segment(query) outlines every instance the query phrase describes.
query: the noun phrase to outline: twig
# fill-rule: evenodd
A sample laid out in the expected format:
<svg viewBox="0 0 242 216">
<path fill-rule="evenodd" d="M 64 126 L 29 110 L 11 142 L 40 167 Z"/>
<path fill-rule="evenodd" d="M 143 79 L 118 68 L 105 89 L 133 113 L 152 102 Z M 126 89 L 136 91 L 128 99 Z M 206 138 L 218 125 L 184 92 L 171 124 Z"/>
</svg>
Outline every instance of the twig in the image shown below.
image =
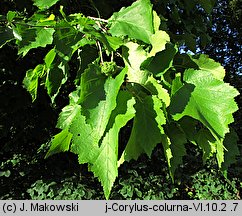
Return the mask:
<svg viewBox="0 0 242 216">
<path fill-rule="evenodd" d="M 102 19 L 103 18 L 99 18 L 88 16 L 88 18 L 96 21 L 108 23 L 108 20 Z"/>
<path fill-rule="evenodd" d="M 102 49 L 99 41 L 97 41 L 97 45 L 100 53 L 101 63 L 103 63 Z"/>
<path fill-rule="evenodd" d="M 114 52 L 112 50 L 111 55 L 111 62 L 113 62 L 114 56 Z"/>
</svg>

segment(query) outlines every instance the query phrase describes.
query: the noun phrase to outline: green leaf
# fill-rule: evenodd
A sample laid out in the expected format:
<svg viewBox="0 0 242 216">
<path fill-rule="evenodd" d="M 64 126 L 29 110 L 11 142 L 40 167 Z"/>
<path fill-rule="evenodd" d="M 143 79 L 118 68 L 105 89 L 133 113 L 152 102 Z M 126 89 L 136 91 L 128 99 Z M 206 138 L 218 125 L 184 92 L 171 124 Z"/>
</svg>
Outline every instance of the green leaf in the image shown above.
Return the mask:
<svg viewBox="0 0 242 216">
<path fill-rule="evenodd" d="M 232 114 L 238 109 L 237 105 L 233 99 L 239 94 L 237 90 L 228 84 L 214 78 L 211 73 L 207 71 L 190 69 L 185 71 L 184 80 L 187 83 L 182 87 L 180 88 L 172 98 L 170 107 L 170 111 L 173 116 L 174 120 L 178 120 L 185 116 L 189 116 L 194 118 L 198 120 L 204 124 L 208 128 L 212 134 L 220 139 L 225 137 L 225 134 L 229 132 L 228 125 L 233 122 L 233 118 Z"/>
<path fill-rule="evenodd" d="M 43 75 L 45 71 L 45 67 L 41 64 L 35 67 L 35 69 L 31 69 L 26 72 L 26 75 L 23 81 L 23 83 L 25 87 L 31 95 L 32 99 L 32 101 L 35 101 L 37 97 L 37 92 L 39 80 L 39 77 L 43 76 Z"/>
<path fill-rule="evenodd" d="M 209 130 L 205 129 L 200 129 L 196 136 L 196 142 L 201 149 L 202 149 L 203 153 L 203 163 L 205 164 L 206 162 L 211 156 L 217 152 L 217 148 L 216 147 L 217 145 L 216 140 L 213 136 Z"/>
<path fill-rule="evenodd" d="M 77 86 L 76 90 L 70 93 L 69 96 L 69 103 L 70 105 L 75 104 L 79 104 L 80 98 L 80 86 Z"/>
<path fill-rule="evenodd" d="M 156 97 L 158 96 L 146 96 L 142 102 L 138 101 L 136 102 L 135 107 L 136 113 L 130 138 L 121 158 L 122 162 L 124 160 L 128 161 L 132 159 L 137 159 L 142 153 L 146 153 L 149 157 L 151 155 L 152 151 L 159 142 L 160 144 L 161 140 L 162 134 L 164 134 L 163 128 L 160 126 L 166 123 L 166 120 L 163 111 L 161 110 L 162 106 L 162 101 Z"/>
<path fill-rule="evenodd" d="M 240 153 L 237 143 L 239 139 L 239 138 L 235 131 L 233 130 L 231 130 L 231 132 L 227 134 L 226 135 L 224 141 L 224 147 L 227 149 L 224 152 L 224 162 L 222 164 L 222 170 L 227 170 L 230 166 L 232 164 L 236 162 L 236 157 L 241 155 L 240 154 Z"/>
<path fill-rule="evenodd" d="M 39 11 L 35 13 L 28 19 L 28 23 L 25 22 L 26 25 L 20 23 L 22 29 L 23 27 L 26 31 L 26 27 L 36 27 L 34 26 L 41 28 L 39 27 L 43 27 L 43 28 L 47 26 L 50 27 L 55 25 L 57 23 L 53 20 L 55 20 L 55 15 L 53 14 L 48 15 L 47 13 L 40 11 Z"/>
<path fill-rule="evenodd" d="M 92 164 L 93 161 L 97 156 L 99 152 L 99 148 L 98 143 L 100 139 L 101 138 L 97 135 L 97 131 L 92 129 L 90 125 L 86 123 L 86 118 L 81 112 L 77 112 L 75 118 L 74 117 L 69 128 L 69 130 L 73 135 L 72 139 L 71 152 L 72 152 L 78 155 L 78 160 L 80 164 L 88 163 Z"/>
<path fill-rule="evenodd" d="M 8 11 L 7 16 L 6 16 L 9 23 L 12 22 L 15 17 L 16 17 L 17 13 L 13 11 Z"/>
<path fill-rule="evenodd" d="M 102 137 L 107 125 L 112 112 L 115 109 L 116 105 L 116 99 L 121 86 L 124 80 L 125 75 L 127 72 L 127 68 L 124 68 L 115 78 L 109 77 L 106 80 L 105 85 L 104 83 L 105 96 L 104 100 L 100 100 L 97 96 L 98 101 L 98 105 L 97 106 L 93 108 L 88 110 L 88 114 L 87 123 L 89 123 L 92 127 L 96 131 L 100 138 Z M 88 92 L 91 94 L 94 92 Z"/>
<path fill-rule="evenodd" d="M 225 149 L 223 144 L 223 140 L 225 139 L 219 139 L 221 140 L 216 140 L 216 151 L 217 149 L 216 154 L 216 156 L 219 168 L 221 168 L 221 166 L 224 161 L 224 153 Z"/>
<path fill-rule="evenodd" d="M 180 72 L 184 72 L 184 68 L 187 69 L 191 68 L 198 69 L 199 69 L 199 68 L 195 62 L 191 59 L 191 55 L 190 55 L 183 53 L 184 54 L 177 53 L 174 57 L 173 62 L 175 68 L 176 66 L 176 70 Z"/>
<path fill-rule="evenodd" d="M 167 162 L 169 170 L 170 169 L 172 165 L 171 164 L 171 160 L 173 156 L 172 154 L 171 147 L 171 141 L 168 136 L 164 133 L 164 135 L 163 133 L 161 137 L 161 141 L 163 148 L 164 152 Z M 172 179 L 173 177 L 171 171 L 170 172 Z"/>
<path fill-rule="evenodd" d="M 154 31 L 155 33 L 159 31 L 160 24 L 161 20 L 160 22 L 160 18 L 157 14 L 156 11 L 153 11 L 153 21 Z"/>
<path fill-rule="evenodd" d="M 47 70 L 47 75 L 45 83 L 45 86 L 47 90 L 48 95 L 51 97 L 52 102 L 54 102 L 54 100 L 57 95 L 58 94 L 61 87 L 67 80 L 68 76 L 68 66 L 66 62 L 62 59 L 58 57 L 57 57 L 52 64 L 50 69 Z"/>
<path fill-rule="evenodd" d="M 22 40 L 17 42 L 18 46 L 19 44 L 19 49 L 18 54 L 20 55 L 21 53 L 24 57 L 31 49 L 41 47 L 46 47 L 46 45 L 51 44 L 52 44 L 53 40 L 53 35 L 55 31 L 55 30 L 51 28 L 47 28 L 38 27 L 34 28 L 27 29 L 21 34 L 22 36 Z"/>
<path fill-rule="evenodd" d="M 119 12 L 114 13 L 110 18 L 109 21 L 111 25 L 109 32 L 114 36 L 125 36 L 127 35 L 128 37 L 140 40 L 146 43 L 150 43 L 150 36 L 154 33 L 153 22 L 153 17 L 152 6 L 149 0 L 139 0 L 135 2 L 130 6 L 126 8 L 122 8 Z"/>
<path fill-rule="evenodd" d="M 128 81 L 131 82 L 142 84 L 144 84 L 146 81 L 148 77 L 148 72 L 140 69 L 140 67 L 143 61 L 147 59 L 147 54 L 143 48 L 137 44 L 132 42 L 127 42 L 129 43 L 126 43 L 124 48 L 123 49 L 123 53 L 125 64 L 128 68 L 128 72 L 127 73 L 128 77 Z"/>
<path fill-rule="evenodd" d="M 198 58 L 191 58 L 198 66 L 200 70 L 207 71 L 209 71 L 216 79 L 223 80 L 225 76 L 225 70 L 221 64 L 208 57 L 207 55 L 202 54 L 198 56 L 200 57 Z"/>
<path fill-rule="evenodd" d="M 152 46 L 152 48 L 149 54 L 149 57 L 155 56 L 155 54 L 165 49 L 166 47 L 166 43 L 170 41 L 170 38 L 168 34 L 164 31 L 160 31 L 162 30 L 155 32 L 155 34 L 151 35 L 150 38 L 150 42 Z"/>
<path fill-rule="evenodd" d="M 167 90 L 163 88 L 163 86 L 159 83 L 158 82 L 154 77 L 150 76 L 145 84 L 145 87 L 151 92 L 152 92 L 153 95 L 157 95 L 158 98 L 163 101 L 167 108 L 170 104 L 170 96 Z"/>
<path fill-rule="evenodd" d="M 62 111 L 59 116 L 56 128 L 64 129 L 69 128 L 73 121 L 81 110 L 81 106 L 76 104 L 70 104 L 66 106 L 62 109 Z"/>
<path fill-rule="evenodd" d="M 5 44 L 9 42 L 15 38 L 14 35 L 13 30 L 9 27 L 4 27 L 0 26 L 0 48 L 2 48 Z"/>
<path fill-rule="evenodd" d="M 46 67 L 49 69 L 51 69 L 51 66 L 56 56 L 56 53 L 54 48 L 50 50 L 47 54 L 44 59 Z"/>
<path fill-rule="evenodd" d="M 66 18 L 66 19 L 71 26 L 77 26 L 77 28 L 76 29 L 84 33 L 85 31 L 86 33 L 94 30 L 96 26 L 97 29 L 100 28 L 96 23 L 95 20 L 93 20 L 85 16 L 81 13 L 73 13 L 75 14 L 71 14 L 66 17 L 66 15 L 62 14 L 64 18 L 65 16 Z M 63 11 L 62 12 L 63 14 Z"/>
<path fill-rule="evenodd" d="M 95 158 L 93 165 L 92 164 L 91 169 L 94 173 L 100 180 L 103 186 L 106 199 L 108 199 L 110 194 L 111 189 L 115 180 L 118 175 L 118 150 L 119 132 L 122 127 L 125 126 L 128 121 L 133 118 L 135 114 L 135 110 L 132 106 L 135 104 L 135 100 L 131 96 L 131 95 L 126 92 L 120 92 L 117 98 L 117 106 L 113 113 L 114 113 L 110 119 L 110 123 L 111 127 L 108 131 L 103 139 L 97 158 Z"/>
<path fill-rule="evenodd" d="M 185 133 L 187 140 L 188 140 L 195 145 L 196 145 L 197 129 L 198 121 L 188 116 L 186 116 L 181 119 L 180 119 L 178 123 L 179 123 L 180 129 Z"/>
<path fill-rule="evenodd" d="M 175 55 L 177 52 L 177 48 L 174 46 L 170 44 L 166 44 L 166 49 L 160 52 L 156 53 L 157 54 L 153 57 L 151 57 L 146 60 L 142 63 L 141 68 L 149 71 L 155 75 L 156 76 L 160 76 L 163 74 L 172 67 L 173 59 Z"/>
<path fill-rule="evenodd" d="M 55 31 L 53 43 L 55 44 L 55 48 L 58 55 L 67 61 L 69 61 L 74 53 L 81 47 L 84 46 L 89 43 L 92 44 L 92 41 L 88 40 L 85 38 L 83 38 L 83 34 L 77 30 L 67 22 L 63 20 L 56 25 L 56 31 Z"/>
<path fill-rule="evenodd" d="M 52 6 L 58 2 L 60 0 L 33 0 L 35 6 L 36 6 L 40 9 L 42 10 L 50 8 Z"/>
<path fill-rule="evenodd" d="M 79 112 L 79 108 L 71 108 L 61 115 L 59 121 L 61 118 L 65 125 L 69 125 L 70 122 L 72 122 L 69 127 L 69 131 L 73 134 L 72 141 L 71 151 L 78 155 L 79 163 L 90 163 L 90 169 L 94 172 L 95 176 L 99 178 L 103 186 L 106 198 L 108 198 L 113 184 L 117 176 L 118 170 L 118 138 L 120 129 L 134 116 L 135 112 L 133 106 L 136 102 L 128 92 L 120 92 L 117 98 L 117 105 L 109 119 L 109 127 L 107 127 L 107 131 L 105 133 L 103 132 L 104 137 L 103 137 L 100 148 L 98 144 L 101 138 L 98 131 L 92 128 L 91 125 L 86 123 L 86 118 Z"/>
<path fill-rule="evenodd" d="M 176 73 L 175 77 L 172 81 L 171 92 L 172 97 L 183 85 L 183 84 L 181 80 L 181 73 Z"/>
<path fill-rule="evenodd" d="M 194 53 L 196 53 L 196 36 L 194 34 L 190 33 L 186 33 L 182 36 L 185 41 L 186 44 L 189 49 Z"/>
<path fill-rule="evenodd" d="M 89 45 L 86 45 L 84 46 L 78 50 L 78 58 L 80 62 L 80 65 L 77 72 L 76 79 L 76 81 L 75 79 L 77 86 L 80 82 L 81 76 L 85 70 L 86 69 L 87 69 L 89 64 L 90 64 L 95 61 L 98 57 L 98 52 L 96 48 Z"/>
<path fill-rule="evenodd" d="M 64 130 L 61 131 L 61 132 L 54 136 L 50 143 L 51 144 L 50 148 L 45 157 L 46 158 L 47 158 L 52 155 L 57 153 L 64 152 L 69 150 L 70 143 L 72 138 L 72 134 L 66 129 Z"/>
<path fill-rule="evenodd" d="M 166 132 L 169 138 L 172 157 L 168 163 L 168 165 L 170 164 L 169 168 L 171 176 L 173 179 L 174 181 L 174 178 L 175 172 L 179 165 L 182 164 L 183 160 L 183 156 L 187 154 L 186 153 L 185 145 L 187 142 L 186 136 L 185 135 L 179 128 L 175 123 L 171 123 L 173 124 L 168 125 Z"/>
<path fill-rule="evenodd" d="M 16 40 L 17 39 L 19 41 L 23 40 L 22 39 L 22 37 L 19 32 L 17 28 L 13 26 L 12 25 L 13 34 Z"/>
<path fill-rule="evenodd" d="M 96 63 L 94 62 L 93 64 L 89 64 L 88 68 L 87 68 L 81 76 L 80 89 L 80 104 L 81 102 L 83 108 L 86 110 L 92 109 L 96 107 L 100 101 L 105 99 L 105 94 L 104 85 L 107 78 L 105 75 L 101 74 L 101 70 L 100 66 Z"/>
<path fill-rule="evenodd" d="M 123 45 L 124 43 L 122 39 L 118 37 L 114 37 L 107 35 L 105 35 L 106 38 L 109 44 L 114 51 L 116 51 L 119 47 Z"/>
<path fill-rule="evenodd" d="M 110 39 L 113 37 L 109 37 L 109 39 L 104 33 L 96 31 L 97 30 L 94 30 L 89 33 L 94 37 L 95 42 L 96 41 L 100 41 L 104 46 L 105 50 L 107 54 L 108 55 L 118 47 L 118 43 L 122 41 L 118 41 L 114 39 L 115 40 Z M 111 43 L 108 42 L 110 41 Z M 120 45 L 121 47 L 121 44 Z"/>
</svg>

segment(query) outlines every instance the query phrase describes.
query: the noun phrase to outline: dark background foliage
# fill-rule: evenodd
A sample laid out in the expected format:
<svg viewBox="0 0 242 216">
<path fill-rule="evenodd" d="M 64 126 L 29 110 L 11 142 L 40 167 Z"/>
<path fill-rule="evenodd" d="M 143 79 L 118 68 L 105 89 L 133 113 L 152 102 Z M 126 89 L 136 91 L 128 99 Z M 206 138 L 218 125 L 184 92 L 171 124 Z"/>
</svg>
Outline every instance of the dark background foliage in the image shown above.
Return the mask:
<svg viewBox="0 0 242 216">
<path fill-rule="evenodd" d="M 78 165 L 76 156 L 70 153 L 64 153 L 56 155 L 46 160 L 43 159 L 48 146 L 48 141 L 52 135 L 56 133 L 55 126 L 59 111 L 67 102 L 69 92 L 73 89 L 71 82 L 67 82 L 62 88 L 55 105 L 51 105 L 50 101 L 44 89 L 40 89 L 36 102 L 32 103 L 31 98 L 21 84 L 27 70 L 41 62 L 45 53 L 45 49 L 32 50 L 25 58 L 17 57 L 17 51 L 13 44 L 9 44 L 0 49 L 0 187 L 0 199 L 102 199 L 104 198 L 99 182 L 87 170 L 85 165 Z M 184 165 L 179 169 L 175 183 L 171 182 L 162 151 L 158 145 L 150 159 L 144 156 L 137 161 L 132 161 L 123 165 L 120 170 L 118 179 L 111 195 L 111 199 L 240 199 L 242 191 L 242 161 L 240 156 L 237 163 L 230 168 L 227 179 L 218 171 L 213 159 L 205 165 L 202 164 L 201 153 L 194 150 L 192 146 L 188 146 L 189 155 L 184 158 Z M 192 1 L 174 0 L 153 0 L 154 8 L 163 19 L 161 28 L 168 31 L 173 41 L 179 42 L 183 47 L 183 51 L 203 52 L 223 64 L 227 72 L 226 80 L 242 92 L 241 40 L 241 27 L 242 5 L 240 0 L 218 0 L 210 16 L 200 7 L 193 7 Z M 59 5 L 64 5 L 66 14 L 81 12 L 86 15 L 97 17 L 107 18 L 122 7 L 130 5 L 133 1 L 127 0 L 116 1 L 107 0 L 103 1 L 93 0 L 62 0 L 50 9 L 58 13 Z M 31 16 L 37 9 L 30 0 L 3 0 L 0 4 L 0 14 L 5 15 L 8 10 L 15 10 L 23 13 L 27 16 Z M 235 122 L 233 126 L 240 137 L 239 146 L 242 152 L 242 114 L 241 109 L 235 115 Z M 130 132 L 129 126 L 121 131 L 120 142 L 125 143 Z M 70 64 L 71 71 L 76 71 L 77 65 L 74 59 Z M 240 108 L 242 104 L 242 99 L 240 95 L 236 99 Z"/>
</svg>

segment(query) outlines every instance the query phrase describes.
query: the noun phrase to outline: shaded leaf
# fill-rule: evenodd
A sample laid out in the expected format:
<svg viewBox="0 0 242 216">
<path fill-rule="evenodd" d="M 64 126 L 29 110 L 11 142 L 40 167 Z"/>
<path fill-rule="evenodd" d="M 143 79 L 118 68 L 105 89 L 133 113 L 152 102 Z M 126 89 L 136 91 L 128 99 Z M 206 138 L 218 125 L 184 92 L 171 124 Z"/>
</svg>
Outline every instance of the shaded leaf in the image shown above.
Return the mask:
<svg viewBox="0 0 242 216">
<path fill-rule="evenodd" d="M 78 50 L 78 58 L 80 62 L 80 64 L 77 73 L 76 78 L 76 82 L 77 86 L 79 84 L 81 80 L 81 76 L 88 67 L 88 65 L 92 63 L 93 62 L 98 58 L 98 52 L 96 48 L 89 45 L 86 45 L 84 46 Z"/>
<path fill-rule="evenodd" d="M 208 159 L 214 154 L 217 152 L 216 140 L 210 132 L 209 130 L 205 129 L 200 129 L 196 136 L 196 142 L 201 149 L 202 149 L 203 153 L 203 163 L 205 164 Z"/>
<path fill-rule="evenodd" d="M 144 61 L 141 66 L 142 69 L 145 69 L 151 72 L 156 76 L 160 76 L 163 74 L 172 67 L 173 59 L 175 55 L 177 52 L 177 48 L 170 44 L 166 44 L 166 49 L 160 52 L 156 53 L 157 54 L 153 57 L 151 57 Z"/>
<path fill-rule="evenodd" d="M 100 101 L 105 99 L 105 95 L 104 84 L 107 78 L 105 75 L 101 74 L 101 70 L 100 66 L 96 63 L 92 63 L 94 64 L 89 64 L 88 67 L 81 76 L 80 89 L 80 102 L 85 110 L 87 110 L 92 109 L 96 107 Z"/>
<path fill-rule="evenodd" d="M 54 35 L 54 39 L 53 43 L 55 44 L 55 48 L 58 55 L 67 61 L 69 61 L 74 53 L 75 53 L 77 49 L 89 43 L 92 44 L 92 43 L 91 39 L 90 41 L 84 38 L 82 33 L 78 31 L 66 21 L 60 21 L 56 26 L 56 30 Z"/>
<path fill-rule="evenodd" d="M 46 45 L 51 44 L 52 44 L 53 40 L 53 35 L 55 31 L 53 28 L 49 28 L 35 27 L 37 28 L 33 28 L 22 31 L 24 32 L 20 35 L 22 36 L 22 40 L 17 42 L 19 46 L 19 49 L 18 54 L 22 54 L 24 57 L 31 49 L 41 47 L 46 47 Z"/>
<path fill-rule="evenodd" d="M 13 31 L 10 27 L 4 27 L 0 26 L 0 48 L 1 48 L 7 43 L 14 39 L 15 39 Z"/>
<path fill-rule="evenodd" d="M 146 96 L 141 103 L 138 99 L 135 105 L 136 114 L 134 120 L 132 131 L 127 145 L 123 153 L 121 160 L 125 160 L 128 161 L 132 159 L 137 159 L 142 153 L 146 153 L 149 157 L 151 155 L 152 151 L 159 142 L 160 144 L 162 134 L 164 134 L 163 128 L 160 126 L 166 123 L 166 119 L 162 110 L 161 111 L 162 103 L 156 96 Z"/>
<path fill-rule="evenodd" d="M 198 0 L 198 1 L 202 7 L 203 7 L 206 12 L 210 14 L 211 13 L 216 1 L 214 0 Z"/>
<path fill-rule="evenodd" d="M 194 34 L 190 33 L 186 33 L 182 36 L 185 41 L 187 47 L 194 53 L 196 53 L 196 36 Z"/>
<path fill-rule="evenodd" d="M 199 69 L 198 65 L 191 59 L 191 55 L 190 55 L 183 53 L 184 54 L 177 53 L 174 57 L 173 63 L 176 68 L 177 71 L 182 72 L 183 72 L 185 68 L 186 69 L 190 68 Z"/>
<path fill-rule="evenodd" d="M 116 99 L 121 86 L 124 80 L 125 75 L 127 72 L 127 68 L 125 68 L 114 78 L 111 77 L 111 76 L 107 78 L 105 83 L 104 85 L 105 95 L 105 99 L 100 101 L 96 107 L 88 110 L 88 115 L 87 122 L 91 125 L 94 130 L 96 130 L 100 137 L 100 139 L 103 135 L 107 126 L 109 119 L 113 110 L 115 109 L 116 105 Z M 94 92 L 90 92 L 91 95 Z"/>
<path fill-rule="evenodd" d="M 227 149 L 224 152 L 224 162 L 222 164 L 222 170 L 227 170 L 231 165 L 232 164 L 236 162 L 236 157 L 241 155 L 240 154 L 240 153 L 237 143 L 239 139 L 239 138 L 235 131 L 233 130 L 231 130 L 231 132 L 227 134 L 226 135 L 224 141 L 224 147 Z"/>
<path fill-rule="evenodd" d="M 167 164 L 170 164 L 169 170 L 170 170 L 171 177 L 172 177 L 174 181 L 175 170 L 182 164 L 183 160 L 183 156 L 187 155 L 186 154 L 186 150 L 185 145 L 187 142 L 187 140 L 185 134 L 179 129 L 175 123 L 171 123 L 173 124 L 168 125 L 166 132 L 167 136 L 168 135 L 170 143 L 170 147 L 172 156 L 170 159 L 170 162 Z"/>
<path fill-rule="evenodd" d="M 59 92 L 59 91 L 62 85 L 67 81 L 68 75 L 68 66 L 66 62 L 57 57 L 54 61 L 51 68 L 47 70 L 47 74 L 45 84 L 45 86 L 47 90 L 48 95 L 51 97 L 52 103 Z"/>
<path fill-rule="evenodd" d="M 198 121 L 188 116 L 184 116 L 183 118 L 178 121 L 180 122 L 178 122 L 182 130 L 185 134 L 187 139 L 188 140 L 192 143 L 196 145 L 197 129 L 196 127 L 198 123 Z"/>
</svg>

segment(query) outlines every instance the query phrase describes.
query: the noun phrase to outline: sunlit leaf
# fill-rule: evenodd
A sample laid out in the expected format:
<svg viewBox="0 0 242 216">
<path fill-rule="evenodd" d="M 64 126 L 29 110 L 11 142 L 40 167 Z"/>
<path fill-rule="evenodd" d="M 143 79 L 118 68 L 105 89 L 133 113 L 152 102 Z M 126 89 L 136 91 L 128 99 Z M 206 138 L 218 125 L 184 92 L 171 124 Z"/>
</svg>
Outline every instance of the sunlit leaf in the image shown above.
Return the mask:
<svg viewBox="0 0 242 216">
<path fill-rule="evenodd" d="M 234 100 L 234 97 L 238 95 L 238 91 L 234 88 L 228 84 L 214 78 L 211 73 L 207 71 L 190 69 L 185 72 L 184 77 L 185 85 L 179 89 L 173 97 L 171 101 L 170 110 L 172 115 L 175 120 L 178 120 L 187 115 L 196 119 L 203 123 L 211 132 L 211 133 L 219 138 L 224 138 L 226 133 L 230 132 L 229 131 L 228 125 L 233 122 L 233 118 L 232 114 L 238 109 L 237 105 Z"/>
<path fill-rule="evenodd" d="M 216 79 L 223 80 L 225 76 L 225 70 L 221 64 L 208 57 L 207 55 L 202 54 L 198 57 L 200 58 L 192 58 L 193 61 L 198 65 L 199 69 L 204 71 L 208 71 L 212 74 L 213 74 Z"/>
<path fill-rule="evenodd" d="M 33 0 L 35 6 L 36 6 L 40 9 L 47 9 L 49 8 L 58 2 L 60 0 Z"/>
<path fill-rule="evenodd" d="M 114 36 L 128 36 L 135 39 L 141 40 L 147 43 L 150 43 L 150 37 L 154 32 L 153 23 L 153 19 L 152 6 L 149 0 L 139 0 L 135 2 L 130 6 L 126 8 L 122 8 L 120 11 L 113 14 L 109 21 L 111 25 L 109 32 Z"/>
<path fill-rule="evenodd" d="M 122 127 L 125 126 L 128 121 L 133 117 L 135 113 L 135 109 L 133 107 L 135 100 L 126 92 L 120 93 L 117 99 L 117 108 L 114 112 L 113 118 L 110 119 L 112 125 L 111 127 L 104 137 L 97 157 L 94 161 L 91 169 L 94 173 L 100 180 L 102 184 L 104 189 L 105 197 L 109 198 L 110 192 L 112 187 L 115 180 L 118 175 L 118 152 L 119 132 Z"/>
<path fill-rule="evenodd" d="M 148 56 L 150 57 L 155 56 L 155 54 L 165 49 L 165 47 L 166 43 L 170 41 L 170 38 L 168 34 L 164 31 L 156 31 L 158 32 L 154 32 L 156 33 L 150 36 L 150 42 L 152 46 L 152 48 Z"/>
<path fill-rule="evenodd" d="M 126 42 L 124 49 L 123 49 L 125 64 L 128 68 L 128 72 L 127 73 L 129 82 L 131 82 L 143 84 L 145 83 L 148 77 L 148 72 L 140 69 L 140 67 L 143 61 L 144 62 L 147 58 L 147 54 L 143 48 L 137 44 L 132 42 L 128 42 L 127 44 Z"/>
<path fill-rule="evenodd" d="M 72 134 L 66 129 L 64 130 L 61 131 L 61 132 L 54 136 L 50 143 L 50 148 L 45 157 L 46 158 L 54 154 L 67 151 L 69 150 L 70 142 L 71 142 Z"/>
<path fill-rule="evenodd" d="M 35 101 L 37 97 L 37 92 L 39 83 L 39 79 L 43 74 L 45 72 L 45 68 L 44 66 L 40 64 L 35 67 L 35 69 L 31 69 L 26 72 L 26 75 L 23 81 L 23 83 L 25 87 L 28 91 L 30 94 L 32 98 L 32 101 Z"/>
</svg>

